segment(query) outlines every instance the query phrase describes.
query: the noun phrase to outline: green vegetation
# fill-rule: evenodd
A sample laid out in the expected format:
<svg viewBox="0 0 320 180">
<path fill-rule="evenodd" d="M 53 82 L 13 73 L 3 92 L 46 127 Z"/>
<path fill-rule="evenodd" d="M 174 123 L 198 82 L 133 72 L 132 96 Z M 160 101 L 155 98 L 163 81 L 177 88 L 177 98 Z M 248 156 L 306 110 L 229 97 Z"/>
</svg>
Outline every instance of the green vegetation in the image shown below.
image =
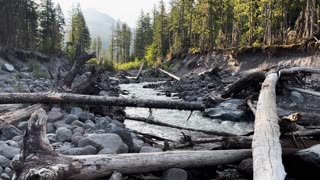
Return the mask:
<svg viewBox="0 0 320 180">
<path fill-rule="evenodd" d="M 41 65 L 35 60 L 30 60 L 28 63 L 28 65 L 31 69 L 33 73 L 34 77 L 39 79 L 40 78 L 44 78 L 49 79 L 49 73 L 44 71 L 41 69 Z"/>
<path fill-rule="evenodd" d="M 139 69 L 142 62 L 141 60 L 136 59 L 135 61 L 131 61 L 126 63 L 118 63 L 120 64 L 115 63 L 114 65 L 115 69 L 120 70 L 128 70 Z"/>
</svg>

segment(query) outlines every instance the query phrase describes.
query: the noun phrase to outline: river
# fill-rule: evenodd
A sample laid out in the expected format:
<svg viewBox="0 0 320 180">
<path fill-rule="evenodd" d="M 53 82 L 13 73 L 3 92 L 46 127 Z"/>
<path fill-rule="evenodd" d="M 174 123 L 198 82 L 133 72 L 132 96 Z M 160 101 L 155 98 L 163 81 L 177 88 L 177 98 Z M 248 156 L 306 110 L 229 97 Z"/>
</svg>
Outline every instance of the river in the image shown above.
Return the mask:
<svg viewBox="0 0 320 180">
<path fill-rule="evenodd" d="M 253 124 L 250 122 L 242 122 L 222 121 L 218 119 L 214 119 L 203 117 L 201 112 L 197 111 L 193 112 L 191 118 L 187 121 L 191 111 L 168 110 L 166 109 L 152 109 L 152 115 L 155 120 L 162 121 L 171 124 L 195 129 L 216 131 L 230 133 L 239 135 L 243 135 L 248 133 L 253 130 Z M 152 125 L 146 123 L 128 120 L 125 120 L 125 125 L 129 128 L 137 131 L 156 135 L 163 138 L 174 140 L 178 140 L 182 137 L 181 131 L 173 128 L 164 127 Z M 167 97 L 160 92 L 153 89 L 143 88 L 144 84 L 145 85 L 149 83 L 134 83 L 130 84 L 120 84 L 121 90 L 127 90 L 130 94 L 123 96 L 129 98 L 150 99 L 159 100 L 174 100 L 170 97 Z M 136 116 L 148 118 L 149 114 L 149 109 L 145 108 L 126 108 L 126 113 L 131 116 Z M 206 137 L 206 135 L 202 133 L 198 133 L 182 130 L 186 133 L 192 135 L 192 137 Z"/>
</svg>

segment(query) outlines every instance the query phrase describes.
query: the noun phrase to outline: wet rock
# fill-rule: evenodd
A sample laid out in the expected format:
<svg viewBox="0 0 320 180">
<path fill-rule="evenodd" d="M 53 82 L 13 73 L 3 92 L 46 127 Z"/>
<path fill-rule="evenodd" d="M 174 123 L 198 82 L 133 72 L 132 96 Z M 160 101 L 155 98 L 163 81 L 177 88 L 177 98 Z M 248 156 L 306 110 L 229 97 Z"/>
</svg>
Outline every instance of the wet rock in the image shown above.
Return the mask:
<svg viewBox="0 0 320 180">
<path fill-rule="evenodd" d="M 1 174 L 1 179 L 4 180 L 10 180 L 11 178 L 8 174 L 4 173 Z"/>
<path fill-rule="evenodd" d="M 238 168 L 236 169 L 240 170 L 238 171 L 248 176 L 253 177 L 253 159 L 251 158 L 247 159 L 242 160 L 238 166 Z"/>
<path fill-rule="evenodd" d="M 79 120 L 83 122 L 85 122 L 87 120 L 94 120 L 94 114 L 85 112 L 81 112 L 78 116 Z"/>
<path fill-rule="evenodd" d="M 148 146 L 143 146 L 142 148 L 141 146 L 140 153 L 144 153 L 159 152 L 163 152 L 161 149 Z"/>
<path fill-rule="evenodd" d="M 1 155 L 9 159 L 12 159 L 15 155 L 20 154 L 20 149 L 15 147 L 10 147 L 12 146 L 7 145 L 7 143 L 3 141 L 0 141 L 0 155 Z"/>
<path fill-rule="evenodd" d="M 55 122 L 62 119 L 63 117 L 63 115 L 60 108 L 52 108 L 51 111 L 48 112 L 48 122 Z"/>
<path fill-rule="evenodd" d="M 218 107 L 206 109 L 204 113 L 204 116 L 209 117 L 215 119 L 227 120 L 234 121 L 238 121 L 243 119 L 245 114 L 245 112 L 237 108 L 244 103 L 242 102 L 244 101 L 236 99 L 232 99 L 224 102 L 217 106 Z"/>
<path fill-rule="evenodd" d="M 132 152 L 133 150 L 133 139 L 130 132 L 128 131 L 130 130 L 125 129 L 119 130 L 112 132 L 119 135 L 123 141 L 128 147 L 129 148 L 129 152 Z"/>
<path fill-rule="evenodd" d="M 7 158 L 1 155 L 0 156 L 0 166 L 4 168 L 7 167 L 9 167 L 11 162 L 10 159 Z"/>
<path fill-rule="evenodd" d="M 62 154 L 67 155 L 90 155 L 97 154 L 97 149 L 95 147 L 91 146 L 87 146 L 85 147 L 75 148 L 71 148 L 63 152 Z"/>
<path fill-rule="evenodd" d="M 303 104 L 305 101 L 305 99 L 303 95 L 300 95 L 302 94 L 296 91 L 292 91 L 290 94 L 290 98 L 294 103 L 299 104 Z"/>
<path fill-rule="evenodd" d="M 83 112 L 81 108 L 77 107 L 73 107 L 71 110 L 70 114 L 74 114 L 73 115 L 79 116 L 79 114 Z"/>
<path fill-rule="evenodd" d="M 14 137 L 19 135 L 21 136 L 23 135 L 22 131 L 19 130 L 19 129 L 12 125 L 9 125 L 5 126 L 2 130 L 2 139 L 5 140 L 10 140 Z"/>
<path fill-rule="evenodd" d="M 286 171 L 290 177 L 294 177 L 296 179 L 319 179 L 320 175 L 320 170 L 319 172 L 320 166 L 320 144 L 318 144 L 307 149 L 301 150 L 298 152 L 285 158 L 283 161 L 286 168 Z"/>
<path fill-rule="evenodd" d="M 13 65 L 6 63 L 4 65 L 4 69 L 9 72 L 11 72 L 15 71 L 15 69 Z"/>
<path fill-rule="evenodd" d="M 68 114 L 65 120 L 65 121 L 67 124 L 71 124 L 73 122 L 77 120 L 79 120 L 78 116 L 73 114 L 69 114 L 69 116 Z"/>
<path fill-rule="evenodd" d="M 73 132 L 74 133 L 81 133 L 79 134 L 83 135 L 85 131 L 85 129 L 81 127 L 78 127 L 74 129 Z"/>
<path fill-rule="evenodd" d="M 58 141 L 62 142 L 71 141 L 72 133 L 72 131 L 71 130 L 64 127 L 60 127 L 62 128 L 58 128 L 56 132 L 56 136 Z"/>
<path fill-rule="evenodd" d="M 84 147 L 89 145 L 93 146 L 99 150 L 99 151 L 103 149 L 110 149 L 110 152 L 113 152 L 114 154 L 119 153 L 119 152 L 124 144 L 122 140 L 119 135 L 109 133 L 111 134 L 89 134 L 88 137 L 82 139 L 78 144 L 79 147 Z"/>
<path fill-rule="evenodd" d="M 133 152 L 135 153 L 139 153 L 141 148 L 142 146 L 143 148 L 144 142 L 141 140 L 137 139 L 133 139 Z"/>
<path fill-rule="evenodd" d="M 82 122 L 78 120 L 76 120 L 71 123 L 72 126 L 76 126 L 84 128 L 85 126 L 86 125 Z"/>
<path fill-rule="evenodd" d="M 161 179 L 162 180 L 187 180 L 188 178 L 188 174 L 185 170 L 176 168 L 173 168 L 169 169 L 163 172 Z"/>
</svg>

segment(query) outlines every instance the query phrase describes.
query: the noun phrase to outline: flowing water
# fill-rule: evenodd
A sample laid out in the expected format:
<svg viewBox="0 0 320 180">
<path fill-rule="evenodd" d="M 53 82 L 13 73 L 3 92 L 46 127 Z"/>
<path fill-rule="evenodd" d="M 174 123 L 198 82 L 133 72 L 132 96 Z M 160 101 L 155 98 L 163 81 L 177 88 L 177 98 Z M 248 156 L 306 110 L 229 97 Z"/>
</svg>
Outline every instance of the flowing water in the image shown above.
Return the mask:
<svg viewBox="0 0 320 180">
<path fill-rule="evenodd" d="M 152 115 L 154 118 L 156 120 L 183 127 L 193 128 L 194 129 L 207 130 L 223 132 L 240 135 L 246 134 L 252 131 L 253 127 L 252 123 L 248 122 L 240 122 L 224 121 L 203 117 L 201 112 L 197 111 L 193 112 L 191 118 L 187 121 L 191 111 L 168 110 L 166 109 L 152 109 Z M 126 119 L 125 123 L 128 128 L 135 130 L 139 132 L 147 133 L 152 134 L 168 139 L 174 140 L 178 140 L 182 136 L 181 131 L 173 128 L 163 127 L 135 121 L 127 120 Z M 143 88 L 143 86 L 149 83 L 141 83 L 137 84 L 120 84 L 121 89 L 129 91 L 129 94 L 124 97 L 131 98 L 147 99 L 160 100 L 175 100 L 170 97 L 167 97 L 163 95 L 159 95 L 160 92 L 153 89 Z M 145 108 L 126 108 L 126 113 L 130 116 L 135 116 L 148 118 L 149 114 L 149 109 Z M 183 131 L 193 136 L 200 137 L 204 137 L 205 135 L 201 133 L 190 132 L 183 130 Z"/>
</svg>

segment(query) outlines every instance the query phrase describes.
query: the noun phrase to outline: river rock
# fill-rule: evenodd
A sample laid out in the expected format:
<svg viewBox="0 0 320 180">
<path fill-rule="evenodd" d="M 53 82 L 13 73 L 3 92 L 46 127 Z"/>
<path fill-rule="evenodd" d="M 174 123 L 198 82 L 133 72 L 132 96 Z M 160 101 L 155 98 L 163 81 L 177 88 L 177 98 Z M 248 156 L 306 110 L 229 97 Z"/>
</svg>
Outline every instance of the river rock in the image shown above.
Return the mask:
<svg viewBox="0 0 320 180">
<path fill-rule="evenodd" d="M 244 118 L 245 112 L 237 108 L 244 103 L 242 102 L 244 101 L 236 99 L 232 99 L 224 102 L 217 106 L 218 107 L 206 109 L 204 113 L 204 116 L 209 117 L 215 119 L 227 120 L 234 121 L 238 121 Z"/>
<path fill-rule="evenodd" d="M 48 122 L 54 122 L 62 119 L 63 117 L 63 115 L 60 108 L 52 108 L 51 111 L 48 112 Z"/>
<path fill-rule="evenodd" d="M 290 94 L 290 98 L 294 103 L 298 104 L 302 104 L 306 101 L 305 100 L 304 96 L 300 93 L 296 91 L 292 91 Z"/>
<path fill-rule="evenodd" d="M 12 147 L 20 148 L 19 144 L 16 142 L 12 140 L 8 140 L 6 141 L 7 145 L 8 145 Z"/>
<path fill-rule="evenodd" d="M 253 177 L 253 159 L 251 158 L 247 159 L 242 160 L 238 166 L 238 168 L 236 169 L 240 170 L 238 171 L 248 176 Z"/>
<path fill-rule="evenodd" d="M 65 120 L 65 121 L 67 124 L 71 124 L 73 122 L 77 120 L 79 120 L 78 116 L 73 114 L 69 114 L 69 116 L 68 114 Z"/>
<path fill-rule="evenodd" d="M 64 127 L 60 127 L 62 128 L 58 128 L 56 132 L 57 141 L 58 139 L 61 142 L 71 141 L 72 133 L 72 131 L 71 130 Z"/>
<path fill-rule="evenodd" d="M 9 159 L 1 155 L 0 156 L 0 166 L 4 168 L 7 167 L 9 167 L 11 162 Z"/>
<path fill-rule="evenodd" d="M 94 120 L 94 114 L 86 112 L 81 112 L 78 116 L 79 120 L 83 122 L 85 122 L 87 120 Z"/>
<path fill-rule="evenodd" d="M 144 153 L 159 152 L 163 152 L 161 149 L 148 146 L 143 146 L 142 148 L 141 146 L 140 153 Z"/>
<path fill-rule="evenodd" d="M 74 126 L 80 127 L 84 128 L 85 126 L 86 125 L 82 122 L 78 120 L 76 120 L 72 122 L 71 125 Z"/>
<path fill-rule="evenodd" d="M 5 126 L 2 130 L 2 139 L 5 140 L 10 140 L 14 137 L 18 135 L 22 136 L 23 135 L 22 131 L 19 130 L 19 129 L 12 125 L 9 125 Z"/>
<path fill-rule="evenodd" d="M 56 134 L 47 134 L 47 137 L 50 143 L 54 143 L 58 141 L 57 140 Z"/>
<path fill-rule="evenodd" d="M 11 72 L 15 71 L 15 69 L 13 65 L 6 63 L 4 63 L 4 67 L 6 71 Z"/>
<path fill-rule="evenodd" d="M 162 175 L 161 180 L 187 180 L 188 178 L 188 174 L 185 170 L 176 168 L 173 168 L 169 169 L 163 172 Z"/>
<path fill-rule="evenodd" d="M 138 139 L 133 139 L 133 152 L 135 153 L 139 153 L 141 149 L 142 146 L 143 148 L 144 142 L 142 140 Z"/>
<path fill-rule="evenodd" d="M 73 107 L 71 110 L 70 114 L 74 114 L 73 115 L 79 116 L 79 114 L 83 112 L 81 108 L 77 107 Z"/>
<path fill-rule="evenodd" d="M 17 142 L 17 143 L 22 141 L 23 137 L 22 139 L 22 136 L 15 136 L 15 137 L 11 139 L 16 142 Z"/>
<path fill-rule="evenodd" d="M 54 124 L 52 123 L 47 123 L 47 133 L 55 133 L 56 132 L 56 128 Z"/>
<path fill-rule="evenodd" d="M 87 146 L 85 147 L 75 148 L 71 148 L 63 152 L 62 153 L 62 154 L 67 155 L 92 155 L 97 154 L 97 149 L 95 147 L 91 146 Z"/>
<path fill-rule="evenodd" d="M 9 159 L 12 159 L 15 155 L 20 154 L 20 149 L 15 147 L 10 147 L 12 146 L 7 145 L 7 143 L 3 141 L 0 141 L 0 155 L 1 155 Z"/>
<path fill-rule="evenodd" d="M 320 166 L 320 144 L 318 144 L 307 149 L 301 150 L 298 152 L 284 159 L 284 164 L 286 168 L 286 170 L 289 176 L 295 177 L 295 179 L 319 179 L 320 175 L 320 170 L 319 172 Z"/>
<path fill-rule="evenodd" d="M 3 169 L 0 165 L 0 174 L 2 174 L 4 170 Z"/>
<path fill-rule="evenodd" d="M 85 130 L 83 127 L 78 127 L 73 130 L 74 135 L 76 133 L 80 133 L 82 136 L 84 134 Z"/>
<path fill-rule="evenodd" d="M 119 130 L 112 132 L 119 135 L 123 141 L 128 147 L 129 148 L 129 152 L 132 152 L 133 150 L 133 139 L 131 135 L 131 134 L 128 129 L 121 129 L 123 130 Z"/>
<path fill-rule="evenodd" d="M 79 135 L 73 135 L 71 141 L 71 143 L 77 146 L 78 146 L 79 142 L 83 139 L 83 137 Z"/>
<path fill-rule="evenodd" d="M 129 151 L 129 149 L 127 145 L 125 144 L 124 144 L 120 146 L 117 152 L 116 152 L 111 148 L 105 148 L 98 152 L 100 153 L 97 154 L 119 154 L 128 153 Z"/>
<path fill-rule="evenodd" d="M 99 150 L 99 151 L 103 149 L 110 149 L 110 152 L 112 152 L 115 154 L 119 152 L 124 144 L 124 143 L 118 134 L 109 134 L 89 134 L 88 137 L 82 139 L 78 144 L 79 147 L 84 147 L 89 145 L 93 146 Z"/>
<path fill-rule="evenodd" d="M 8 174 L 4 173 L 1 174 L 1 179 L 4 180 L 10 180 L 11 178 Z"/>
<path fill-rule="evenodd" d="M 21 130 L 21 131 L 25 131 L 26 130 L 28 126 L 28 122 L 26 121 L 22 121 L 24 122 L 19 122 L 17 126 L 17 128 Z"/>
</svg>

